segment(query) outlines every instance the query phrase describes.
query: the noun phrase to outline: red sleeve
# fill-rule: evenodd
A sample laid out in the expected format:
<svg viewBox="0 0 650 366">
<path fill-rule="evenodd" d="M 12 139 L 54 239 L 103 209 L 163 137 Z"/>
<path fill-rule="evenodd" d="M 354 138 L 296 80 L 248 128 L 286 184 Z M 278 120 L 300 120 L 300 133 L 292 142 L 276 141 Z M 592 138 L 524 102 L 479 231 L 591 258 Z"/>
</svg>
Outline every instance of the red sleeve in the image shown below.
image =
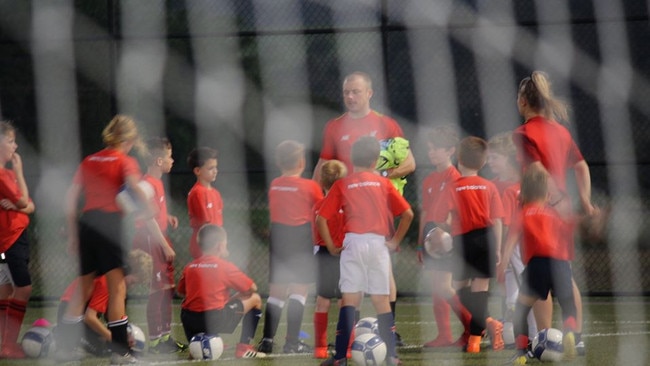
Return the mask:
<svg viewBox="0 0 650 366">
<path fill-rule="evenodd" d="M 176 292 L 181 295 L 185 297 L 186 291 L 185 270 L 184 268 L 178 283 L 176 287 Z"/>
<path fill-rule="evenodd" d="M 400 125 L 397 122 L 397 121 L 392 118 L 384 116 L 385 120 L 389 121 L 389 133 L 391 137 L 400 137 L 404 138 L 404 134 L 402 129 Z"/>
<path fill-rule="evenodd" d="M 584 158 L 575 142 L 575 141 L 572 140 L 571 147 L 570 147 L 568 160 L 571 166 L 571 167 L 579 162 L 584 160 Z"/>
<path fill-rule="evenodd" d="M 223 269 L 228 273 L 226 277 L 228 282 L 228 287 L 240 292 L 245 292 L 250 290 L 253 284 L 253 280 L 249 277 L 243 272 L 235 265 L 229 262 L 224 262 L 223 265 L 227 268 Z"/>
<path fill-rule="evenodd" d="M 341 206 L 341 197 L 342 193 L 340 187 L 339 180 L 332 185 L 330 190 L 327 195 L 324 199 L 319 211 L 318 215 L 324 218 L 329 221 L 335 217 L 338 213 Z"/>
<path fill-rule="evenodd" d="M 105 276 L 101 276 L 96 279 L 93 284 L 93 291 L 90 299 L 88 304 L 88 308 L 90 308 L 100 313 L 106 313 L 108 305 L 109 297 L 106 278 Z"/>
<path fill-rule="evenodd" d="M 20 191 L 16 182 L 15 175 L 12 171 L 5 169 L 0 169 L 0 198 L 5 198 L 9 200 L 14 203 L 18 201 L 22 197 L 22 193 Z"/>
<path fill-rule="evenodd" d="M 190 218 L 190 226 L 193 228 L 200 228 L 204 224 L 208 222 L 208 211 L 206 208 L 207 204 L 207 200 L 202 187 L 196 187 L 191 190 L 187 200 L 188 209 L 188 213 Z"/>
<path fill-rule="evenodd" d="M 503 219 L 504 215 L 503 203 L 500 196 L 498 191 L 493 184 L 491 190 L 490 213 L 490 219 Z"/>
</svg>

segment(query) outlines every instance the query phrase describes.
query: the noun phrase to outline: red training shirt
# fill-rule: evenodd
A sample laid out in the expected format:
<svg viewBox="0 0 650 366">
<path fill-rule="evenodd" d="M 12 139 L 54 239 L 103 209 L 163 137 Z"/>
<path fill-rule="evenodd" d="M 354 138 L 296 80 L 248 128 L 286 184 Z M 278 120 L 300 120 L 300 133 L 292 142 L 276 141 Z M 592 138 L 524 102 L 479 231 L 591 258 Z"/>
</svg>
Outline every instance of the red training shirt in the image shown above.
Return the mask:
<svg viewBox="0 0 650 366">
<path fill-rule="evenodd" d="M 389 180 L 372 172 L 355 172 L 348 176 L 340 179 L 335 182 L 325 199 L 318 215 L 328 220 L 335 219 L 341 209 L 343 210 L 344 220 L 344 232 L 359 233 L 359 234 L 372 233 L 388 237 L 392 234 L 392 217 L 399 216 L 410 208 L 409 204 L 396 189 Z"/>
<path fill-rule="evenodd" d="M 339 214 L 334 216 L 332 219 L 327 221 L 328 228 L 333 242 L 336 247 L 341 247 L 345 235 L 344 228 L 344 218 L 343 211 L 339 209 Z M 324 202 L 324 197 L 314 205 L 313 211 L 312 232 L 312 236 L 315 244 L 321 246 L 326 246 L 321 236 L 315 223 L 315 219 L 319 214 L 321 208 Z"/>
<path fill-rule="evenodd" d="M 108 305 L 109 297 L 106 276 L 102 275 L 103 276 L 96 277 L 93 282 L 93 288 L 91 297 L 86 307 L 94 310 L 99 313 L 106 313 Z M 77 276 L 66 289 L 60 299 L 60 301 L 70 301 L 76 289 L 79 285 L 79 279 Z"/>
<path fill-rule="evenodd" d="M 567 128 L 555 121 L 546 119 L 540 116 L 537 116 L 530 119 L 520 126 L 515 129 L 513 133 L 513 139 L 518 151 L 518 159 L 524 168 L 533 163 L 539 161 L 548 171 L 561 191 L 566 193 L 566 176 L 567 170 L 571 168 L 577 163 L 584 159 L 580 151 Z"/>
<path fill-rule="evenodd" d="M 524 264 L 528 263 L 532 257 L 544 257 L 562 260 L 572 260 L 570 250 L 562 236 L 571 230 L 572 223 L 563 220 L 556 211 L 556 210 L 549 206 L 537 203 L 532 203 L 524 205 L 521 212 L 517 217 L 517 222 L 512 224 L 516 226 L 512 229 L 521 230 L 522 234 L 521 243 L 521 250 L 522 260 Z"/>
<path fill-rule="evenodd" d="M 125 177 L 133 175 L 141 176 L 139 166 L 136 159 L 115 149 L 107 148 L 95 153 L 87 156 L 81 163 L 73 179 L 73 183 L 81 186 L 85 199 L 85 203 L 83 208 L 83 212 L 91 210 L 99 210 L 107 212 L 119 212 L 120 210 L 115 200 L 116 196 L 125 182 Z"/>
<path fill-rule="evenodd" d="M 185 297 L 181 305 L 183 309 L 196 312 L 204 312 L 210 310 L 218 310 L 224 308 L 230 297 L 230 290 L 242 292 L 249 291 L 253 284 L 252 280 L 231 262 L 214 255 L 204 255 L 192 261 L 184 268 L 178 284 L 178 293 Z"/>
<path fill-rule="evenodd" d="M 445 222 L 449 213 L 452 215 L 452 222 L 451 235 L 454 236 L 464 234 L 474 230 L 490 227 L 493 225 L 494 220 L 503 218 L 503 206 L 497 190 L 492 182 L 479 176 L 462 176 L 452 183 L 447 189 L 434 206 L 433 221 L 438 223 Z"/>
<path fill-rule="evenodd" d="M 461 175 L 457 169 L 453 165 L 442 171 L 434 171 L 425 177 L 422 183 L 422 210 L 425 211 L 424 219 L 424 223 L 434 221 L 432 217 L 434 205 L 448 186 L 461 176 Z"/>
<path fill-rule="evenodd" d="M 193 230 L 190 242 L 190 253 L 194 259 L 200 257 L 202 253 L 198 245 L 197 236 L 199 229 L 206 224 L 214 224 L 221 227 L 223 226 L 223 202 L 220 192 L 215 188 L 211 186 L 207 187 L 197 182 L 196 182 L 188 194 L 187 200 L 188 212 L 190 220 L 190 225 Z"/>
<path fill-rule="evenodd" d="M 30 221 L 28 214 L 17 211 L 0 209 L 0 253 L 4 252 L 10 248 L 16 241 L 27 227 Z M 23 196 L 18 186 L 16 177 L 14 171 L 10 169 L 0 168 L 0 199 L 7 199 L 13 203 L 17 202 Z"/>
<path fill-rule="evenodd" d="M 271 183 L 268 194 L 270 217 L 270 222 L 291 226 L 297 226 L 312 222 L 312 209 L 315 203 L 323 198 L 323 194 L 319 184 L 312 180 L 300 177 L 290 176 L 281 176 L 274 179 Z"/>
<path fill-rule="evenodd" d="M 353 165 L 351 161 L 351 147 L 357 141 L 359 137 L 369 135 L 374 137 L 379 141 L 390 138 L 399 137 L 404 137 L 404 133 L 399 125 L 395 120 L 376 111 L 371 110 L 369 114 L 359 119 L 352 119 L 347 112 L 339 117 L 328 121 L 324 129 L 322 146 L 320 158 L 326 160 L 337 159 L 343 162 L 346 166 L 349 172 L 353 171 Z"/>
</svg>

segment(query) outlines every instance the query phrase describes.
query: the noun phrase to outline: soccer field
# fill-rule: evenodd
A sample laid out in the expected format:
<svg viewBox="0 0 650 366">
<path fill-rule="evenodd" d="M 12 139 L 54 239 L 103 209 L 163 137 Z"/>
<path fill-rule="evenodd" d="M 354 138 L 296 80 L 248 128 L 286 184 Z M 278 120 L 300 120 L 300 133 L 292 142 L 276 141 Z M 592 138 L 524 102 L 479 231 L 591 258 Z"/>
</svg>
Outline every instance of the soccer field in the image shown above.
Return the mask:
<svg viewBox="0 0 650 366">
<path fill-rule="evenodd" d="M 639 297 L 607 298 L 584 298 L 585 316 L 583 338 L 586 344 L 587 355 L 562 365 L 646 365 L 650 363 L 649 349 L 650 343 L 650 298 Z M 514 351 L 508 350 L 498 352 L 492 351 L 487 344 L 480 354 L 465 354 L 458 349 L 450 348 L 434 350 L 424 350 L 420 345 L 435 336 L 436 329 L 430 304 L 426 298 L 400 298 L 398 302 L 397 317 L 397 328 L 407 346 L 399 349 L 400 357 L 405 365 L 500 365 L 505 363 Z M 242 360 L 234 358 L 234 347 L 239 337 L 239 328 L 234 335 L 223 335 L 226 350 L 219 361 L 207 362 L 188 361 L 188 354 L 153 356 L 144 355 L 140 360 L 145 363 L 155 365 L 187 365 L 208 364 L 231 365 L 318 365 L 319 361 L 314 359 L 309 355 L 291 355 L 273 354 L 270 358 L 263 360 Z M 45 317 L 51 320 L 55 318 L 56 307 L 51 305 L 29 308 L 24 324 L 29 324 L 39 317 Z M 138 301 L 130 301 L 128 309 L 131 320 L 146 331 L 145 305 Z M 313 334 L 312 318 L 313 304 L 307 306 L 302 329 L 308 334 Z M 185 340 L 178 316 L 178 304 L 175 304 L 174 335 L 178 340 Z M 108 359 L 88 358 L 80 362 L 70 364 L 91 365 L 109 365 Z M 36 360 L 1 360 L 0 365 L 32 365 L 37 364 Z M 337 311 L 333 307 L 330 312 L 330 341 L 333 342 L 337 316 Z M 286 323 L 282 320 L 276 340 L 276 349 L 281 349 Z M 362 311 L 362 316 L 372 316 L 373 312 L 369 301 L 365 301 Z M 490 308 L 493 314 L 498 314 L 499 305 L 497 298 L 491 298 Z M 460 334 L 460 324 L 452 317 L 452 324 L 456 335 Z M 55 361 L 48 359 L 42 359 L 37 362 L 43 365 L 54 365 Z M 262 321 L 257 334 L 257 340 L 261 335 Z M 557 320 L 553 325 L 561 329 L 561 324 Z M 308 337 L 305 343 L 313 343 Z M 534 360 L 531 364 L 543 364 Z M 23 332 L 29 327 L 23 326 Z"/>
</svg>

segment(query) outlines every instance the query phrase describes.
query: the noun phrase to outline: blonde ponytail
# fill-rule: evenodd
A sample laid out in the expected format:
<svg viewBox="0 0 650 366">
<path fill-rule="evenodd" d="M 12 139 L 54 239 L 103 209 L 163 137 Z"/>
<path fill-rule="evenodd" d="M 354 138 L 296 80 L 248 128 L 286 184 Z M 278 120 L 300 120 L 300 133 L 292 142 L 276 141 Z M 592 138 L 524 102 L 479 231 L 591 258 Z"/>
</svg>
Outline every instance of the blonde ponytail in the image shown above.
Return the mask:
<svg viewBox="0 0 650 366">
<path fill-rule="evenodd" d="M 553 119 L 563 124 L 568 124 L 568 105 L 562 100 L 554 96 L 549 78 L 543 71 L 533 71 L 530 77 L 524 78 L 520 84 L 519 92 L 521 97 L 525 99 L 532 109 L 549 119 Z"/>
</svg>

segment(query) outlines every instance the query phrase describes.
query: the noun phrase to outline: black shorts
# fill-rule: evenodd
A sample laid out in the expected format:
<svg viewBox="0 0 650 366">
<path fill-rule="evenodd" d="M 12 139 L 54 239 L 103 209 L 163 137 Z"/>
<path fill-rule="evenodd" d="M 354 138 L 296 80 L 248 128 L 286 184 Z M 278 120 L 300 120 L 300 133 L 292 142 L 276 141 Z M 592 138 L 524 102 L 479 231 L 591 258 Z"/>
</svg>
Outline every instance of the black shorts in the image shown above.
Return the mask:
<svg viewBox="0 0 650 366">
<path fill-rule="evenodd" d="M 449 256 L 447 256 L 440 258 L 434 258 L 427 254 L 426 250 L 422 247 L 423 253 L 423 264 L 425 270 L 434 270 L 448 272 L 452 272 L 453 262 Z M 422 238 L 425 238 L 427 233 L 431 230 L 438 226 L 432 222 L 427 222 L 424 227 L 422 234 Z"/>
<path fill-rule="evenodd" d="M 538 297 L 543 300 L 547 298 L 549 291 L 552 291 L 553 296 L 559 299 L 573 298 L 572 268 L 569 261 L 559 260 L 550 258 L 532 257 L 522 273 L 522 287 L 519 293 L 533 297 Z"/>
<path fill-rule="evenodd" d="M 122 216 L 121 213 L 110 213 L 102 211 L 87 211 L 81 216 L 79 224 L 79 244 L 81 275 L 86 275 L 94 272 L 98 277 L 116 268 L 124 268 L 125 260 L 124 254 L 128 251 L 123 244 Z"/>
<path fill-rule="evenodd" d="M 30 252 L 28 239 L 26 230 L 25 229 L 11 247 L 5 252 L 5 259 L 15 287 L 21 287 L 30 286 L 32 283 L 29 271 L 29 256 Z"/>
<path fill-rule="evenodd" d="M 318 270 L 318 275 L 316 287 L 316 291 L 317 295 L 328 299 L 337 298 L 341 298 L 341 294 L 339 286 L 340 274 L 340 257 L 338 256 L 331 255 L 325 246 L 320 246 L 316 255 Z"/>
<path fill-rule="evenodd" d="M 452 259 L 452 276 L 454 281 L 462 281 L 475 278 L 490 278 L 494 277 L 496 262 L 496 249 L 491 228 L 481 228 L 461 235 L 455 236 L 453 240 Z"/>
<path fill-rule="evenodd" d="M 214 335 L 218 335 L 222 333 L 227 334 L 233 333 L 243 316 L 244 306 L 240 299 L 233 299 L 226 304 L 223 309 L 214 310 L 210 310 L 203 312 L 196 312 L 184 309 L 181 309 L 181 320 L 186 337 L 188 341 L 195 335 L 199 333 L 204 333 Z"/>
<path fill-rule="evenodd" d="M 303 284 L 307 284 L 315 282 L 316 278 L 316 261 L 313 252 L 311 224 L 306 224 L 298 226 L 289 226 L 275 223 L 271 223 L 271 230 L 270 255 L 270 274 L 269 279 L 271 283 L 288 284 L 292 283 Z"/>
</svg>

